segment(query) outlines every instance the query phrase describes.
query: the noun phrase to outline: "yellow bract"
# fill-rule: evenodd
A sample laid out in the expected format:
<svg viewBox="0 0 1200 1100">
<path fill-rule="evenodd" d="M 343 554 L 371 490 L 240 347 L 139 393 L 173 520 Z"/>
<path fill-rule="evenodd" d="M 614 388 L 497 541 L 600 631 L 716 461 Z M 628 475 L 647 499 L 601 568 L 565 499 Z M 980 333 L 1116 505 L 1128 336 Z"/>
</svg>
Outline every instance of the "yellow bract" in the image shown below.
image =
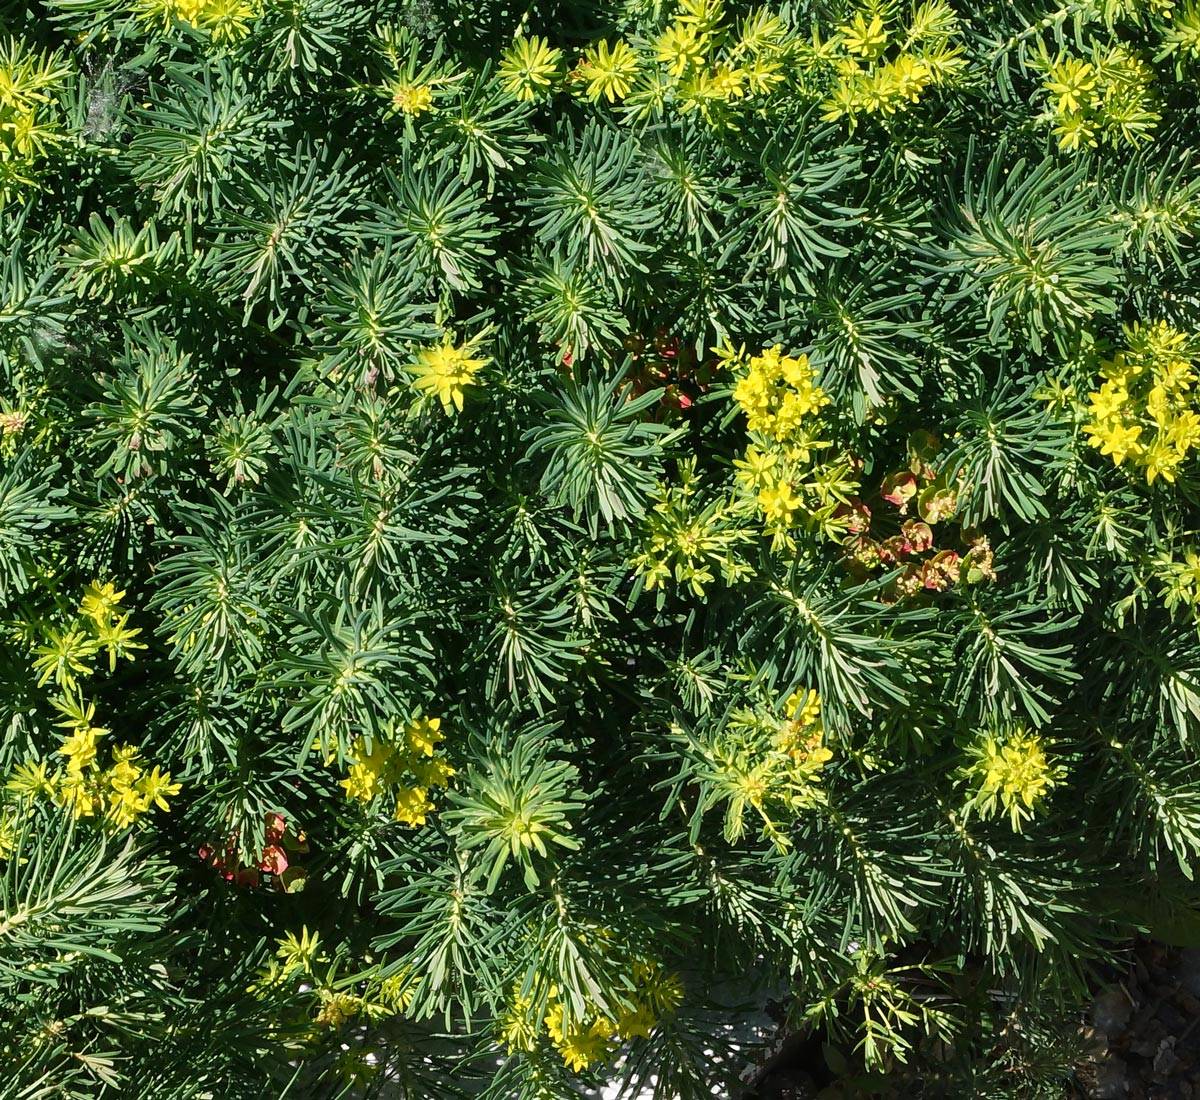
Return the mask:
<svg viewBox="0 0 1200 1100">
<path fill-rule="evenodd" d="M 879 14 L 872 14 L 868 22 L 868 16 L 862 12 L 857 12 L 852 22 L 838 28 L 843 37 L 843 44 L 849 52 L 868 59 L 876 57 L 886 48 L 888 37 L 883 21 Z"/>
<path fill-rule="evenodd" d="M 656 60 L 666 65 L 671 75 L 675 77 L 682 76 L 689 68 L 701 66 L 705 59 L 705 37 L 699 34 L 695 28 L 677 22 L 661 34 L 656 44 Z"/>
<path fill-rule="evenodd" d="M 1105 49 L 1093 46 L 1091 60 L 1061 55 L 1046 61 L 1042 87 L 1051 100 L 1049 112 L 1061 148 L 1071 150 L 1096 146 L 1100 138 L 1137 144 L 1149 137 L 1160 118 L 1154 107 L 1151 89 L 1153 73 L 1143 61 L 1119 44 Z"/>
<path fill-rule="evenodd" d="M 746 414 L 748 431 L 754 436 L 741 459 L 733 461 L 743 501 L 752 502 L 772 539 L 773 552 L 795 548 L 790 529 L 801 524 L 824 537 L 841 537 L 844 533 L 844 511 L 860 487 L 845 453 L 820 462 L 815 454 L 831 446 L 831 441 L 821 438 L 824 429 L 819 413 L 831 400 L 816 383 L 816 372 L 805 356 L 784 356 L 779 345 L 746 360 L 743 352 L 722 352 L 733 368 L 743 372 L 731 395 Z"/>
<path fill-rule="evenodd" d="M 208 33 L 215 42 L 232 41 L 245 37 L 250 32 L 250 24 L 261 16 L 261 8 L 257 0 L 138 0 L 133 6 L 134 13 L 140 18 L 157 22 L 163 34 L 169 32 L 175 19 Z"/>
<path fill-rule="evenodd" d="M 15 768 L 5 787 L 21 801 L 26 802 L 46 795 L 79 818 L 99 817 L 111 828 L 122 829 L 134 824 L 151 809 L 170 810 L 168 800 L 180 792 L 182 786 L 155 765 L 147 769 L 138 749 L 130 745 L 114 746 L 110 768 L 101 768 L 99 761 L 99 740 L 110 732 L 91 723 L 96 707 L 77 697 L 67 696 L 52 702 L 68 719 L 58 724 L 70 729 L 56 753 L 65 758 L 62 769 L 51 773 L 46 761 L 29 761 Z"/>
<path fill-rule="evenodd" d="M 907 26 L 896 24 L 894 10 L 867 3 L 838 28 L 838 34 L 823 44 L 814 38 L 813 59 L 832 69 L 834 81 L 822 105 L 825 122 L 847 118 L 853 130 L 860 114 L 889 117 L 918 102 L 927 88 L 953 79 L 967 67 L 960 46 L 953 41 L 959 30 L 957 15 L 943 0 L 928 0 L 912 10 Z M 886 56 L 893 45 L 897 47 L 890 57 Z"/>
<path fill-rule="evenodd" d="M 600 1015 L 587 1025 L 577 1023 L 564 1028 L 564 1009 L 561 1002 L 553 1006 L 544 1021 L 547 1031 L 568 1067 L 577 1072 L 605 1058 L 609 1041 L 615 1030 L 613 1023 Z"/>
<path fill-rule="evenodd" d="M 397 790 L 394 817 L 397 821 L 413 826 L 425 825 L 426 815 L 434 809 L 425 787 L 417 786 L 415 787 L 402 787 Z"/>
<path fill-rule="evenodd" d="M 412 84 L 398 80 L 393 80 L 386 87 L 393 109 L 407 115 L 416 116 L 433 109 L 433 94 L 430 86 L 422 84 Z"/>
<path fill-rule="evenodd" d="M 580 72 L 587 85 L 586 95 L 594 101 L 604 98 L 611 103 L 628 95 L 638 71 L 638 56 L 626 41 L 619 39 L 611 47 L 603 40 L 585 51 Z"/>
<path fill-rule="evenodd" d="M 497 76 L 506 91 L 520 101 L 531 101 L 552 90 L 554 83 L 560 75 L 563 52 L 550 46 L 545 39 L 533 35 L 532 38 L 518 37 L 504 54 L 497 70 Z"/>
<path fill-rule="evenodd" d="M 1041 739 L 1021 726 L 1001 738 L 989 732 L 971 749 L 974 760 L 965 773 L 979 785 L 969 805 L 988 815 L 1006 811 L 1009 815 L 1013 831 L 1020 831 L 1023 820 L 1031 816 L 1030 812 L 1057 782 L 1062 773 L 1048 762 Z"/>
<path fill-rule="evenodd" d="M 451 410 L 462 411 L 465 388 L 476 384 L 477 373 L 491 361 L 489 357 L 473 357 L 471 342 L 458 348 L 447 338 L 441 344 L 423 348 L 418 352 L 416 363 L 408 368 L 414 376 L 413 386 L 418 390 L 436 396 L 447 414 L 451 414 Z"/>
<path fill-rule="evenodd" d="M 499 1023 L 500 1035 L 510 1051 L 533 1052 L 544 1033 L 570 1069 L 579 1072 L 606 1059 L 615 1052 L 615 1041 L 649 1037 L 660 1021 L 674 1012 L 682 1002 L 684 991 L 679 975 L 665 970 L 658 960 L 627 956 L 619 958 L 631 980 L 621 992 L 621 1003 L 606 1011 L 589 1002 L 581 1019 L 569 1016 L 557 986 L 552 984 L 548 987 L 544 1014 L 534 1014 L 534 998 L 522 995 L 516 986 Z M 598 940 L 605 940 L 604 929 L 594 931 Z"/>
<path fill-rule="evenodd" d="M 805 355 L 794 358 L 782 355 L 782 348 L 778 345 L 750 359 L 748 370 L 735 387 L 733 396 L 747 416 L 749 430 L 769 435 L 778 440 L 783 440 L 796 431 L 805 417 L 816 413 L 829 402 L 829 397 L 815 384 L 816 374 Z"/>
<path fill-rule="evenodd" d="M 1057 98 L 1057 109 L 1059 113 L 1077 112 L 1091 103 L 1091 94 L 1096 89 L 1096 73 L 1091 63 L 1078 59 L 1070 58 L 1051 66 L 1047 79 L 1043 82 L 1043 87 Z"/>
<path fill-rule="evenodd" d="M 732 713 L 729 723 L 707 742 L 693 746 L 708 763 L 704 773 L 714 788 L 719 800 L 725 803 L 724 837 L 733 844 L 745 836 L 746 811 L 753 811 L 759 818 L 763 835 L 782 851 L 791 844 L 786 829 L 795 815 L 822 803 L 821 771 L 834 754 L 825 743 L 825 734 L 820 712 L 820 697 L 814 689 L 799 689 L 784 702 L 782 720 L 773 706 L 765 705 L 743 708 Z"/>
<path fill-rule="evenodd" d="M 1172 483 L 1191 452 L 1200 446 L 1200 415 L 1193 406 L 1192 386 L 1195 381 L 1193 339 L 1186 334 L 1161 321 L 1146 325 L 1127 326 L 1124 331 L 1126 348 L 1100 363 L 1101 385 L 1088 395 L 1087 419 L 1081 428 L 1093 446 L 1119 466 L 1128 459 L 1143 470 L 1150 485 L 1160 478 Z"/>
<path fill-rule="evenodd" d="M 385 794 L 394 798 L 393 815 L 396 820 L 412 826 L 423 825 L 434 806 L 429 797 L 430 787 L 446 787 L 455 771 L 435 748 L 445 737 L 440 731 L 441 718 L 422 717 L 408 724 L 397 738 L 374 737 L 368 749 L 366 738 L 356 738 L 351 749 L 348 774 L 340 783 L 349 798 L 366 804 Z"/>
</svg>

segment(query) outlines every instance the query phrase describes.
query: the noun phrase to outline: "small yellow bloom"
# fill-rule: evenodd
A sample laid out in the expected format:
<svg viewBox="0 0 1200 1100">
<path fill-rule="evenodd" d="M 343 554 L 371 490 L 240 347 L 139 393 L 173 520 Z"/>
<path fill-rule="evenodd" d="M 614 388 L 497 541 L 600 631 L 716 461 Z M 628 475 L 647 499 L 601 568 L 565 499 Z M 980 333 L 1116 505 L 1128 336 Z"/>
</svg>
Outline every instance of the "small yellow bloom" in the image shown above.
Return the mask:
<svg viewBox="0 0 1200 1100">
<path fill-rule="evenodd" d="M 747 74 L 745 70 L 722 64 L 715 67 L 714 71 L 705 84 L 705 92 L 713 98 L 718 98 L 726 102 L 742 98 L 746 95 L 745 83 Z"/>
<path fill-rule="evenodd" d="M 769 523 L 787 526 L 791 524 L 792 518 L 801 505 L 801 500 L 794 492 L 790 482 L 781 480 L 772 487 L 761 490 L 756 499 L 759 506 L 762 510 L 765 518 Z"/>
<path fill-rule="evenodd" d="M 413 826 L 425 825 L 427 814 L 433 810 L 434 806 L 427 796 L 427 788 L 418 786 L 409 788 L 400 788 L 397 792 L 397 800 L 394 816 L 397 821 Z"/>
<path fill-rule="evenodd" d="M 113 786 L 108 795 L 107 816 L 117 828 L 124 828 L 135 823 L 139 817 L 149 808 L 149 801 L 135 788 L 127 786 Z"/>
<path fill-rule="evenodd" d="M 408 369 L 415 375 L 413 384 L 417 389 L 437 396 L 445 412 L 450 415 L 452 408 L 461 413 L 463 407 L 463 398 L 466 387 L 477 384 L 476 377 L 477 373 L 491 361 L 488 357 L 472 357 L 470 343 L 458 348 L 447 338 L 442 344 L 422 349 L 417 353 L 417 363 Z"/>
<path fill-rule="evenodd" d="M 681 977 L 677 972 L 666 972 L 660 964 L 655 963 L 646 967 L 643 974 L 635 969 L 635 978 L 642 983 L 641 990 L 655 1014 L 661 1018 L 673 1012 L 683 1003 L 684 989 Z"/>
<path fill-rule="evenodd" d="M 934 80 L 934 71 L 926 61 L 906 55 L 902 55 L 879 70 L 878 76 L 881 102 L 880 106 L 886 114 L 893 113 L 892 99 L 906 100 L 911 103 L 918 103 L 921 94 Z"/>
<path fill-rule="evenodd" d="M 417 720 L 408 726 L 405 731 L 405 738 L 411 751 L 429 757 L 433 756 L 436 745 L 444 740 L 444 735 L 440 733 L 441 719 L 437 717 L 431 718 L 426 717 Z"/>
<path fill-rule="evenodd" d="M 133 9 L 139 18 L 157 22 L 164 34 L 170 31 L 175 20 L 182 21 L 208 33 L 215 42 L 232 41 L 247 36 L 251 22 L 261 15 L 258 4 L 247 0 L 138 0 Z"/>
<path fill-rule="evenodd" d="M 82 600 L 79 609 L 80 613 L 100 623 L 106 622 L 110 614 L 119 608 L 120 601 L 125 595 L 125 590 L 116 591 L 113 583 L 95 581 L 84 588 Z"/>
<path fill-rule="evenodd" d="M 582 1071 L 595 1062 L 601 1061 L 607 1056 L 610 1040 L 614 1031 L 614 1025 L 602 1016 L 585 1026 L 578 1022 L 569 1030 L 564 1029 L 563 1022 L 564 1013 L 562 1004 L 558 1003 L 552 1007 L 545 1020 L 546 1027 L 556 1048 L 569 1068 L 576 1072 Z"/>
<path fill-rule="evenodd" d="M 988 816 L 1003 811 L 1009 814 L 1014 831 L 1020 831 L 1022 821 L 1028 818 L 1032 809 L 1056 783 L 1062 772 L 1049 763 L 1040 739 L 1024 728 L 1017 728 L 1001 740 L 989 733 L 971 751 L 975 759 L 965 773 L 979 782 L 970 804 Z"/>
<path fill-rule="evenodd" d="M 339 785 L 345 790 L 347 797 L 364 803 L 369 802 L 379 793 L 376 773 L 358 763 L 351 765 L 346 778 L 340 781 Z"/>
<path fill-rule="evenodd" d="M 362 1011 L 364 1003 L 361 997 L 349 993 L 335 992 L 326 988 L 318 989 L 321 1006 L 314 1018 L 315 1022 L 336 1028 L 356 1016 Z"/>
<path fill-rule="evenodd" d="M 395 1013 L 405 1013 L 409 1008 L 421 979 L 412 975 L 411 971 L 406 968 L 382 981 L 380 985 L 379 999 Z"/>
<path fill-rule="evenodd" d="M 1168 440 L 1160 434 L 1149 447 L 1145 448 L 1137 462 L 1146 470 L 1147 484 L 1152 484 L 1159 477 L 1168 482 L 1174 483 L 1177 469 L 1184 457 Z"/>
<path fill-rule="evenodd" d="M 1090 118 L 1081 114 L 1060 115 L 1055 121 L 1053 129 L 1059 139 L 1059 147 L 1067 151 L 1074 151 L 1083 147 L 1094 148 L 1098 145 L 1098 132 L 1095 125 Z"/>
<path fill-rule="evenodd" d="M 738 480 L 746 487 L 755 490 L 773 485 L 775 480 L 772 472 L 778 461 L 778 455 L 772 452 L 764 451 L 750 443 L 746 450 L 744 459 L 735 459 L 733 464 L 737 472 Z"/>
<path fill-rule="evenodd" d="M 283 961 L 283 971 L 284 975 L 296 972 L 311 973 L 313 964 L 319 961 L 323 961 L 319 953 L 320 947 L 320 931 L 309 932 L 306 925 L 302 925 L 299 936 L 289 930 L 282 939 L 276 940 L 277 946 L 276 956 Z"/>
<path fill-rule="evenodd" d="M 792 694 L 785 703 L 785 708 L 789 718 L 798 723 L 802 727 L 808 727 L 818 722 L 820 718 L 820 696 L 814 688 L 806 691 L 798 691 Z"/>
<path fill-rule="evenodd" d="M 749 89 L 752 93 L 759 95 L 768 95 L 785 79 L 781 64 L 778 60 L 764 56 L 757 56 L 747 71 L 747 78 Z"/>
<path fill-rule="evenodd" d="M 97 800 L 96 784 L 94 775 L 86 778 L 80 773 L 69 771 L 59 778 L 56 790 L 56 796 L 60 804 L 70 809 L 77 818 L 95 816 Z"/>
<path fill-rule="evenodd" d="M 1111 378 L 1103 384 L 1100 390 L 1089 394 L 1089 413 L 1096 422 L 1106 420 L 1119 416 L 1129 401 L 1130 396 L 1124 383 Z"/>
<path fill-rule="evenodd" d="M 78 776 L 95 761 L 97 749 L 97 737 L 104 731 L 91 727 L 76 730 L 63 743 L 57 751 L 67 757 L 67 771 Z"/>
<path fill-rule="evenodd" d="M 374 738 L 368 753 L 364 737 L 355 738 L 350 754 L 351 762 L 347 777 L 340 782 L 348 797 L 365 803 L 369 802 L 384 790 L 388 784 L 394 781 L 401 769 L 395 747 L 379 737 Z"/>
<path fill-rule="evenodd" d="M 114 671 L 118 657 L 134 660 L 134 650 L 144 650 L 148 648 L 146 644 L 133 640 L 142 632 L 140 628 L 132 628 L 127 625 L 131 613 L 126 612 L 118 618 L 114 616 L 97 624 L 96 633 L 97 643 L 106 649 L 109 659 L 110 671 Z"/>
<path fill-rule="evenodd" d="M 421 761 L 412 765 L 411 769 L 421 786 L 429 787 L 438 787 L 445 788 L 448 784 L 451 777 L 456 773 L 454 768 L 450 766 L 444 758 L 439 756 L 427 761 Z"/>
<path fill-rule="evenodd" d="M 1131 383 L 1139 378 L 1145 371 L 1145 366 L 1137 356 L 1131 357 L 1124 352 L 1118 352 L 1109 360 L 1102 360 L 1100 366 L 1100 373 L 1102 377 L 1113 382 L 1123 388 L 1127 388 Z"/>
<path fill-rule="evenodd" d="M 1172 392 L 1186 392 L 1195 380 L 1195 375 L 1190 362 L 1187 358 L 1173 357 L 1155 365 L 1155 377 L 1164 388 Z"/>
<path fill-rule="evenodd" d="M 182 785 L 177 782 L 172 782 L 170 774 L 161 772 L 156 764 L 150 772 L 142 776 L 137 785 L 139 790 L 147 802 L 147 806 L 155 806 L 164 811 L 169 811 L 169 806 L 165 799 L 174 797 L 182 790 Z"/>
<path fill-rule="evenodd" d="M 433 109 L 433 97 L 432 90 L 428 85 L 412 84 L 396 80 L 387 85 L 387 90 L 393 110 L 414 117 Z"/>
<path fill-rule="evenodd" d="M 1190 450 L 1200 447 L 1200 415 L 1190 409 L 1177 413 L 1173 421 L 1167 426 L 1166 433 L 1167 438 L 1176 449 L 1182 457 Z"/>
<path fill-rule="evenodd" d="M 105 774 L 105 778 L 114 790 L 122 791 L 131 789 L 143 773 L 138 756 L 137 747 L 126 745 L 114 748 L 113 752 L 114 764 Z"/>
<path fill-rule="evenodd" d="M 1092 446 L 1100 447 L 1102 454 L 1112 456 L 1115 464 L 1120 466 L 1127 456 L 1140 454 L 1143 448 L 1137 441 L 1143 429 L 1138 425 L 1128 426 L 1116 421 L 1103 422 L 1084 425 L 1084 431 L 1091 436 L 1090 442 Z"/>
</svg>

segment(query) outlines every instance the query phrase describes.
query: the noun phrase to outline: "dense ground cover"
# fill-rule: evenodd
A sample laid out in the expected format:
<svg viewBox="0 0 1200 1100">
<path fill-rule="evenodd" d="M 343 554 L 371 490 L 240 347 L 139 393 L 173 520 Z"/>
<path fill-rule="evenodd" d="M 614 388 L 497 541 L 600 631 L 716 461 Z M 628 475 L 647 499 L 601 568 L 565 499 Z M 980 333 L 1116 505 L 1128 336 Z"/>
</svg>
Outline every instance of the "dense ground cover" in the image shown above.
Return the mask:
<svg viewBox="0 0 1200 1100">
<path fill-rule="evenodd" d="M 1057 1096 L 1080 1053 L 1071 1018 L 1090 967 L 1139 928 L 1176 941 L 1195 936 L 1200 744 L 1198 294 L 1200 6 L 1163 0 L 996 3 L 532 3 L 396 0 L 11 0 L 0 4 L 0 787 L 0 1096 L 169 1098 L 358 1095 L 561 1097 L 613 1073 L 678 1098 L 731 1089 L 714 1045 L 730 1015 L 711 995 L 747 973 L 790 985 L 792 1024 L 818 1028 L 833 1061 L 868 1085 L 909 1058 L 938 1058 L 928 1095 Z"/>
</svg>

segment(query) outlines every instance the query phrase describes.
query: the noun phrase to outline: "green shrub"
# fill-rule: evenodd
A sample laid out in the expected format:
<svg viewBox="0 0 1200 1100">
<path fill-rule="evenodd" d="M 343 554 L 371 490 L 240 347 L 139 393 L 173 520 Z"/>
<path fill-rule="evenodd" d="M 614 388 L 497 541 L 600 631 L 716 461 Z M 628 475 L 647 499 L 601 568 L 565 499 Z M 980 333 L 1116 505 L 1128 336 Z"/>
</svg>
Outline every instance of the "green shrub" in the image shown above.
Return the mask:
<svg viewBox="0 0 1200 1100">
<path fill-rule="evenodd" d="M 939 1051 L 936 1089 L 1050 1097 L 1082 1054 L 1070 1022 L 1093 967 L 1137 930 L 1195 936 L 1200 744 L 1200 304 L 1197 261 L 1200 11 L 1192 1 L 1081 0 L 1066 5 L 622 0 L 611 5 L 400 0 L 34 0 L 0 3 L 0 715 L 0 1079 L 2 1097 L 171 1098 L 354 1095 L 564 1097 L 611 1074 L 677 1098 L 735 1089 L 723 1028 L 740 1011 L 718 992 L 747 975 L 788 992 L 793 1025 L 816 1027 L 845 1071 L 881 1074 Z"/>
</svg>

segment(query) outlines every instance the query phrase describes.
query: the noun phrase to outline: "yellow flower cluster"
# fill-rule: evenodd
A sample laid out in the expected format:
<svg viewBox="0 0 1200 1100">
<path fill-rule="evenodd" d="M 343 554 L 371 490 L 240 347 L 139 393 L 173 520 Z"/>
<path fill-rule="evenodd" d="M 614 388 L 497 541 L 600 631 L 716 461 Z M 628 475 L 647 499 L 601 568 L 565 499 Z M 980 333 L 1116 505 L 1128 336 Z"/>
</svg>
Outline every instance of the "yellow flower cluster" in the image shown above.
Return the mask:
<svg viewBox="0 0 1200 1100">
<path fill-rule="evenodd" d="M 420 392 L 436 395 L 446 413 L 451 416 L 452 409 L 462 412 L 465 387 L 477 384 L 477 373 L 491 361 L 489 357 L 473 357 L 473 344 L 477 341 L 471 341 L 461 347 L 456 347 L 448 337 L 441 344 L 419 349 L 416 362 L 407 369 L 414 377 L 413 386 Z"/>
<path fill-rule="evenodd" d="M 823 120 L 833 122 L 845 117 L 854 129 L 860 115 L 892 115 L 918 102 L 928 88 L 953 79 L 967 67 L 960 46 L 952 42 L 959 29 L 958 18 L 945 0 L 927 0 L 914 8 L 907 25 L 898 25 L 894 18 L 896 8 L 869 1 L 838 29 L 830 41 L 816 46 L 814 54 L 832 68 L 834 84 L 823 104 Z M 889 58 L 885 55 L 894 46 L 896 52 Z"/>
<path fill-rule="evenodd" d="M 436 746 L 445 739 L 440 730 L 441 718 L 423 717 L 409 724 L 396 740 L 357 738 L 352 747 L 348 775 L 340 783 L 349 798 L 367 804 L 385 795 L 394 799 L 393 815 L 396 820 L 412 826 L 425 825 L 426 815 L 435 808 L 428 794 L 431 788 L 445 788 L 454 772 Z"/>
<path fill-rule="evenodd" d="M 411 83 L 397 79 L 386 84 L 386 91 L 393 110 L 414 117 L 433 109 L 433 91 L 429 84 Z"/>
<path fill-rule="evenodd" d="M 321 952 L 320 933 L 302 926 L 299 935 L 291 931 L 277 941 L 277 953 L 258 974 L 248 991 L 263 999 L 276 994 L 287 984 L 298 986 L 297 993 L 308 993 L 313 1010 L 312 1025 L 307 1037 L 318 1043 L 324 1037 L 322 1028 L 336 1028 L 358 1016 L 374 1021 L 396 1016 L 407 1010 L 418 982 L 407 969 L 385 979 L 372 975 L 357 984 L 358 992 L 338 975 L 338 961 Z"/>
<path fill-rule="evenodd" d="M 130 613 L 119 606 L 125 592 L 116 590 L 112 583 L 93 582 L 85 588 L 76 619 L 62 630 L 47 627 L 45 644 L 35 647 L 33 667 L 39 674 L 38 687 L 52 680 L 67 691 L 75 691 L 78 676 L 89 676 L 95 671 L 88 661 L 103 649 L 108 657 L 110 671 L 114 671 L 118 657 L 134 660 L 134 651 L 147 648 L 144 644 L 134 640 L 142 629 L 128 626 Z"/>
<path fill-rule="evenodd" d="M 802 430 L 805 418 L 817 414 L 830 400 L 816 384 L 816 373 L 805 355 L 794 357 L 783 355 L 781 346 L 777 346 L 749 359 L 747 370 L 735 387 L 732 396 L 746 414 L 750 431 L 767 435 L 778 441 L 786 440 Z"/>
<path fill-rule="evenodd" d="M 679 975 L 667 972 L 658 961 L 636 958 L 629 967 L 633 990 L 622 990 L 623 1004 L 611 1016 L 593 1005 L 583 1019 L 569 1019 L 556 985 L 550 986 L 546 1013 L 540 1022 L 532 1015 L 533 1001 L 515 990 L 507 1011 L 499 1020 L 500 1035 L 510 1051 L 532 1052 L 536 1047 L 543 1030 L 570 1070 L 579 1072 L 610 1057 L 617 1041 L 649 1037 L 661 1019 L 670 1015 L 683 1000 L 683 987 Z"/>
<path fill-rule="evenodd" d="M 138 17 L 158 24 L 163 35 L 170 32 L 177 20 L 208 34 L 214 42 L 232 42 L 249 35 L 252 24 L 263 14 L 258 0 L 137 0 L 132 9 Z"/>
<path fill-rule="evenodd" d="M 848 507 L 861 488 L 848 457 L 842 454 L 827 462 L 815 463 L 813 451 L 830 446 L 830 442 L 816 439 L 815 424 L 811 433 L 807 428 L 797 432 L 787 444 L 765 447 L 749 443 L 743 458 L 734 460 L 737 483 L 745 498 L 751 500 L 773 540 L 772 550 L 791 549 L 795 546 L 788 531 L 800 523 L 827 538 L 841 539 L 852 517 Z"/>
<path fill-rule="evenodd" d="M 650 50 L 641 53 L 626 39 L 602 40 L 584 49 L 575 68 L 564 74 L 562 51 L 539 37 L 517 37 L 502 57 L 496 76 L 507 93 L 525 102 L 552 94 L 564 79 L 567 87 L 593 102 L 622 103 L 629 118 L 661 117 L 670 104 L 683 115 L 694 110 L 711 124 L 732 126 L 727 107 L 773 93 L 785 80 L 785 54 L 790 31 L 778 16 L 763 7 L 746 16 L 739 27 L 726 21 L 723 0 L 681 0 L 669 25 L 650 44 Z"/>
<path fill-rule="evenodd" d="M 605 1060 L 608 1053 L 609 1042 L 615 1031 L 614 1023 L 602 1015 L 593 1016 L 589 1022 L 578 1021 L 568 1024 L 565 1019 L 563 1003 L 556 1001 L 545 1018 L 544 1024 L 552 1042 L 569 1068 L 576 1072 L 586 1069 L 591 1064 Z"/>
<path fill-rule="evenodd" d="M 774 13 L 763 7 L 749 13 L 738 28 L 725 23 L 721 0 L 692 0 L 680 4 L 676 19 L 655 42 L 655 60 L 666 69 L 655 74 L 657 82 L 648 82 L 642 96 L 649 102 L 655 98 L 655 83 L 664 84 L 672 93 L 681 115 L 695 110 L 711 125 L 732 126 L 727 107 L 770 95 L 785 83 L 785 56 L 791 34 L 785 23 Z"/>
<path fill-rule="evenodd" d="M 1088 421 L 1082 426 L 1091 443 L 1120 466 L 1127 458 L 1145 471 L 1148 484 L 1160 477 L 1171 483 L 1190 452 L 1200 446 L 1200 417 L 1193 406 L 1195 347 L 1193 339 L 1162 321 L 1150 324 L 1127 326 L 1124 331 L 1126 348 L 1101 363 L 1100 374 L 1104 380 L 1099 389 L 1088 394 Z"/>
<path fill-rule="evenodd" d="M 70 731 L 57 751 L 65 759 L 62 767 L 51 774 L 46 761 L 31 762 L 16 767 L 7 785 L 9 791 L 25 803 L 41 795 L 48 795 L 59 805 L 70 809 L 76 818 L 102 818 L 111 828 L 122 829 L 134 824 L 153 808 L 170 810 L 166 800 L 178 794 L 182 787 L 156 765 L 147 769 L 136 747 L 128 745 L 113 746 L 110 767 L 102 769 L 98 762 L 98 741 L 110 731 L 94 725 L 95 704 L 67 696 L 53 703 L 67 718 L 58 724 Z"/>
<path fill-rule="evenodd" d="M 1049 99 L 1053 127 L 1061 149 L 1095 148 L 1101 138 L 1114 142 L 1122 140 L 1135 145 L 1149 137 L 1161 116 L 1154 110 L 1151 92 L 1152 73 L 1146 63 L 1119 44 L 1103 50 L 1095 46 L 1091 60 L 1060 55 L 1046 64 L 1042 87 Z"/>
<path fill-rule="evenodd" d="M 744 837 L 746 810 L 752 810 L 760 817 L 764 834 L 782 851 L 791 845 L 783 828 L 795 814 L 819 804 L 824 799 L 819 780 L 824 766 L 834 755 L 826 744 L 818 692 L 804 688 L 792 694 L 784 703 L 782 720 L 770 708 L 758 707 L 733 712 L 728 726 L 702 752 L 708 765 L 706 776 L 715 786 L 719 799 L 726 802 L 724 834 L 732 844 Z"/>
<path fill-rule="evenodd" d="M 1042 800 L 1063 774 L 1062 770 L 1051 765 L 1046 756 L 1041 740 L 1023 727 L 1018 727 L 1002 738 L 988 732 L 969 750 L 974 760 L 965 770 L 966 776 L 978 785 L 966 808 L 978 810 L 984 816 L 1008 813 L 1013 831 L 1021 831 L 1022 822 L 1031 817 L 1035 804 Z"/>
<path fill-rule="evenodd" d="M 828 537 L 837 538 L 844 534 L 839 517 L 860 487 L 845 455 L 826 463 L 814 463 L 814 453 L 832 445 L 820 437 L 823 427 L 818 414 L 831 400 L 816 383 L 816 373 L 806 356 L 784 356 L 779 345 L 746 361 L 744 371 L 732 394 L 747 417 L 747 429 L 762 439 L 748 445 L 743 458 L 734 462 L 738 486 L 745 499 L 751 500 L 772 538 L 772 550 L 794 548 L 788 531 L 801 521 Z M 736 363 L 741 354 L 726 356 Z"/>
</svg>

